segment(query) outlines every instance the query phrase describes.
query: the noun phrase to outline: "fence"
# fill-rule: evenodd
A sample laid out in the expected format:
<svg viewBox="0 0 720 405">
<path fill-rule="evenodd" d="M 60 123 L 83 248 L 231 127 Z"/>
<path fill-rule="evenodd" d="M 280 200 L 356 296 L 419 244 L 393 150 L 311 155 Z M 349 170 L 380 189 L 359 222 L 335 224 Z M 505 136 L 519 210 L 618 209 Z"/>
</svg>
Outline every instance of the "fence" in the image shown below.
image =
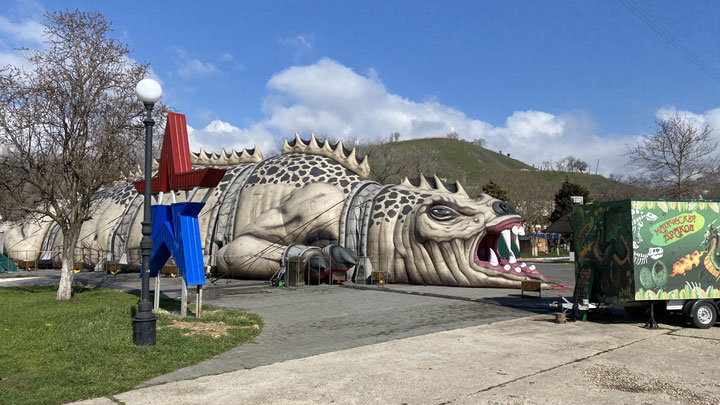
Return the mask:
<svg viewBox="0 0 720 405">
<path fill-rule="evenodd" d="M 373 257 L 369 256 L 363 256 L 359 257 L 356 265 L 346 270 L 336 270 L 332 271 L 328 270 L 313 269 L 313 264 L 305 258 L 295 256 L 287 259 L 284 267 L 279 270 L 280 276 L 285 285 L 292 286 L 305 284 L 310 285 L 318 285 L 322 283 L 332 284 L 338 282 L 351 281 L 357 284 L 383 284 L 392 281 L 388 257 L 380 256 Z M 327 256 L 322 256 L 330 267 L 333 268 L 332 258 Z M 374 261 L 373 258 L 379 259 Z"/>
<path fill-rule="evenodd" d="M 295 256 L 288 259 L 275 275 L 282 279 L 285 285 L 319 285 L 323 283 L 331 284 L 349 281 L 359 284 L 383 284 L 392 281 L 390 270 L 390 261 L 394 257 L 376 256 L 363 256 L 359 257 L 356 265 L 345 270 L 324 270 L 312 267 L 315 262 Z M 102 249 L 77 248 L 75 253 L 74 268 L 77 273 L 83 269 L 101 271 L 112 274 L 123 272 L 139 272 L 142 258 L 139 248 L 130 249 L 120 257 L 116 257 L 113 253 Z M 50 251 L 35 250 L 19 251 L 15 250 L 5 253 L 20 269 L 31 270 L 42 268 L 61 268 L 61 254 L 58 248 Z M 216 263 L 217 255 L 203 255 L 207 277 L 211 276 L 211 271 L 215 267 L 210 265 Z M 175 261 L 171 258 L 160 273 L 175 276 L 179 273 Z M 322 256 L 329 267 L 333 267 L 332 258 L 328 256 Z M 231 278 L 231 274 L 219 278 Z"/>
</svg>

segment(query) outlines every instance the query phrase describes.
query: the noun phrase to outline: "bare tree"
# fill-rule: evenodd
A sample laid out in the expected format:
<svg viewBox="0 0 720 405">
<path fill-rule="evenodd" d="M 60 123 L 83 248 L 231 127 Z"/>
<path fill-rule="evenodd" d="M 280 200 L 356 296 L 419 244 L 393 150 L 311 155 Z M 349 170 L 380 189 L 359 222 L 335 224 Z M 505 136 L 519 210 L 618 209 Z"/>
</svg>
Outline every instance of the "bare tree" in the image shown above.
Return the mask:
<svg viewBox="0 0 720 405">
<path fill-rule="evenodd" d="M 554 163 L 554 165 L 552 161 L 543 161 L 542 166 L 543 170 L 551 170 L 554 168 L 555 171 L 568 172 L 584 172 L 588 170 L 589 164 L 569 154 L 568 156 Z"/>
<path fill-rule="evenodd" d="M 714 154 L 718 144 L 711 135 L 711 130 L 709 126 L 697 127 L 680 114 L 676 113 L 668 119 L 657 122 L 657 128 L 653 134 L 643 135 L 639 143 L 632 147 L 628 147 L 626 154 L 631 160 L 631 164 L 639 169 L 650 185 L 664 189 L 670 198 L 698 198 L 698 187 L 707 177 L 717 172 L 717 161 Z"/>
<path fill-rule="evenodd" d="M 588 170 L 589 165 L 588 163 L 577 158 L 571 155 L 566 157 L 568 164 L 567 164 L 569 172 L 578 172 L 582 173 Z"/>
<path fill-rule="evenodd" d="M 634 199 L 663 198 L 662 193 L 656 189 L 648 188 L 643 180 L 631 175 L 625 174 L 619 174 L 613 173 L 607 177 L 610 182 L 604 182 L 597 184 L 592 184 L 588 185 L 590 192 L 593 196 L 595 201 L 600 202 L 621 200 L 628 199 Z"/>
<path fill-rule="evenodd" d="M 371 173 L 371 177 L 376 181 L 383 184 L 388 183 L 398 183 L 406 177 L 411 178 L 417 178 L 421 172 L 426 175 L 441 174 L 448 169 L 446 165 L 438 152 L 433 150 L 425 150 L 421 151 L 413 147 L 401 146 L 394 143 L 375 143 L 361 146 L 358 151 L 361 155 L 367 154 L 370 161 Z"/>
<path fill-rule="evenodd" d="M 338 143 L 338 139 L 336 137 L 329 135 L 325 133 L 320 133 L 316 135 L 315 134 L 317 142 L 328 142 L 332 145 L 333 145 Z"/>
<path fill-rule="evenodd" d="M 61 278 L 56 299 L 70 300 L 75 249 L 83 222 L 93 217 L 93 195 L 99 190 L 133 171 L 143 150 L 141 120 L 143 110 L 134 93 L 135 84 L 146 74 L 148 66 L 138 64 L 130 59 L 127 45 L 109 37 L 111 25 L 100 12 L 82 12 L 77 10 L 45 14 L 46 47 L 40 50 L 22 50 L 32 69 L 9 66 L 0 69 L 0 143 L 4 149 L 0 158 L 0 169 L 5 175 L 1 177 L 0 189 L 5 195 L 3 203 L 12 205 L 15 210 L 37 216 L 47 216 L 59 225 L 63 235 Z"/>
<path fill-rule="evenodd" d="M 487 140 L 484 138 L 478 138 L 474 140 L 473 139 L 472 144 L 473 144 L 484 148 L 487 144 Z"/>
</svg>

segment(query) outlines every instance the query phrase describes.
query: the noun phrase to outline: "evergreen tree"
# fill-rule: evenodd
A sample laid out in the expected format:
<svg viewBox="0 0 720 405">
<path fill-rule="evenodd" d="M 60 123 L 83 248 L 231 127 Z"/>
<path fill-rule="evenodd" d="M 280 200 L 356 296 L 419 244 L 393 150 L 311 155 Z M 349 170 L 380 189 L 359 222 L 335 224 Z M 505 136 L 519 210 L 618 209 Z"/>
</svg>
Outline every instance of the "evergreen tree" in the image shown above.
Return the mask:
<svg viewBox="0 0 720 405">
<path fill-rule="evenodd" d="M 506 191 L 504 190 L 497 184 L 492 181 L 490 181 L 482 187 L 482 191 L 486 194 L 503 201 L 507 201 L 508 199 Z"/>
<path fill-rule="evenodd" d="M 587 188 L 581 185 L 569 182 L 567 176 L 555 196 L 554 201 L 554 209 L 549 218 L 550 222 L 554 222 L 571 211 L 571 196 L 583 196 L 585 204 L 586 203 L 590 202 L 589 192 Z"/>
</svg>

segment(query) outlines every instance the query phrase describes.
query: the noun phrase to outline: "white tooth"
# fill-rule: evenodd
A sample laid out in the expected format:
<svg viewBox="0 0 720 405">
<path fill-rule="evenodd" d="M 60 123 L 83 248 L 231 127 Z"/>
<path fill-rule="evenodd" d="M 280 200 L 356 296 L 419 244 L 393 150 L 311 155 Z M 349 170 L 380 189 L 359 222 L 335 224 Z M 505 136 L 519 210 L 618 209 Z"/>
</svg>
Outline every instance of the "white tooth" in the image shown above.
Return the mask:
<svg viewBox="0 0 720 405">
<path fill-rule="evenodd" d="M 511 266 L 506 264 L 507 265 L 504 265 L 503 269 L 507 271 L 509 271 L 511 268 Z"/>
<path fill-rule="evenodd" d="M 519 228 L 518 235 L 523 236 L 525 235 L 524 227 L 520 226 Z"/>
<path fill-rule="evenodd" d="M 530 265 L 532 266 L 529 266 L 529 270 L 535 270 L 535 266 L 534 265 Z"/>
<path fill-rule="evenodd" d="M 510 255 L 510 257 L 508 259 L 509 263 L 513 264 L 517 262 L 517 260 L 511 250 Z"/>
<path fill-rule="evenodd" d="M 506 230 L 508 229 L 501 231 L 501 234 L 508 250 L 510 251 L 510 255 L 512 256 L 512 252 L 510 236 L 510 230 Z"/>
<path fill-rule="evenodd" d="M 490 249 L 490 259 L 489 261 L 491 265 L 496 266 L 499 264 L 498 259 L 494 251 L 495 250 Z"/>
<path fill-rule="evenodd" d="M 521 263 L 520 266 L 522 267 L 526 267 L 527 266 L 526 263 Z"/>
<path fill-rule="evenodd" d="M 516 225 L 512 227 L 512 233 L 516 235 L 518 235 L 519 231 L 518 226 Z"/>
<path fill-rule="evenodd" d="M 520 246 L 519 239 L 518 235 L 515 235 L 513 240 L 518 251 L 520 251 Z"/>
<path fill-rule="evenodd" d="M 515 267 L 514 270 L 518 273 L 522 272 L 520 271 L 522 270 L 518 267 Z"/>
</svg>

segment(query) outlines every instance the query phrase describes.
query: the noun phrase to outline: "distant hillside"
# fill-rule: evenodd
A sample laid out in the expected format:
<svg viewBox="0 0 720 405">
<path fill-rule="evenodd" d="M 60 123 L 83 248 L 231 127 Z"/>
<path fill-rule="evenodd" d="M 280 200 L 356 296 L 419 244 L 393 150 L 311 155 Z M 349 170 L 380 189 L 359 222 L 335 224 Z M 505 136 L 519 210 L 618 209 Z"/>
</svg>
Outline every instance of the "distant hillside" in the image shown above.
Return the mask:
<svg viewBox="0 0 720 405">
<path fill-rule="evenodd" d="M 450 139 L 451 138 L 428 138 L 426 139 L 416 139 L 397 142 L 393 143 L 389 143 L 390 147 L 414 148 L 420 151 L 436 151 L 441 154 L 444 160 L 452 164 L 456 170 L 463 170 L 468 172 L 468 176 L 472 176 L 472 173 L 477 173 L 489 170 L 515 169 L 538 170 L 521 161 L 476 145 L 466 141 Z"/>
<path fill-rule="evenodd" d="M 598 175 L 552 171 L 543 171 L 514 158 L 489 150 L 466 141 L 447 138 L 428 138 L 386 143 L 381 145 L 363 146 L 359 148 L 360 155 L 369 154 L 371 171 L 376 180 L 386 183 L 397 183 L 405 177 L 418 177 L 418 171 L 422 171 L 426 176 L 435 174 L 449 182 L 459 181 L 471 197 L 478 195 L 484 185 L 491 181 L 495 182 L 507 191 L 510 202 L 517 205 L 523 217 L 533 222 L 544 223 L 543 219 L 552 211 L 552 202 L 555 194 L 565 179 L 589 188 L 592 200 L 599 201 L 628 198 L 628 185 Z"/>
</svg>

